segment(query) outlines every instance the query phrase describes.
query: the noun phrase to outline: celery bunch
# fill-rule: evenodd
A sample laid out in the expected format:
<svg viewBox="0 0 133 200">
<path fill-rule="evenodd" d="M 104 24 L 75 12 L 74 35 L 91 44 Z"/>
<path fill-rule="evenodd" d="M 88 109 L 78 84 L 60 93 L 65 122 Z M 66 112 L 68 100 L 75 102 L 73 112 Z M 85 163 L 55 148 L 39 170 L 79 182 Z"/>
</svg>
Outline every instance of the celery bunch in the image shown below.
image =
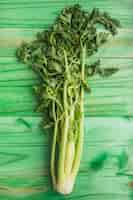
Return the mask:
<svg viewBox="0 0 133 200">
<path fill-rule="evenodd" d="M 32 67 L 38 74 L 40 78 L 40 84 L 34 88 L 39 98 L 39 103 L 38 110 L 44 113 L 44 127 L 51 128 L 53 131 L 53 140 L 51 154 L 51 173 L 54 189 L 60 193 L 67 194 L 72 191 L 76 176 L 78 172 L 79 168 L 83 145 L 84 129 L 84 91 L 90 92 L 90 89 L 88 85 L 88 77 L 98 73 L 101 75 L 110 75 L 118 69 L 101 69 L 99 65 L 100 61 L 99 60 L 89 66 L 85 60 L 95 54 L 100 46 L 107 41 L 109 33 L 115 35 L 120 24 L 116 19 L 112 19 L 107 13 L 102 13 L 97 9 L 93 9 L 92 12 L 85 11 L 78 5 L 73 5 L 75 6 L 68 7 L 62 10 L 55 22 L 49 30 L 45 30 L 42 32 L 37 34 L 37 38 L 33 41 L 29 43 L 23 43 L 17 51 L 17 56 L 21 62 L 25 63 Z M 97 24 L 102 25 L 107 31 L 98 31 Z"/>
</svg>

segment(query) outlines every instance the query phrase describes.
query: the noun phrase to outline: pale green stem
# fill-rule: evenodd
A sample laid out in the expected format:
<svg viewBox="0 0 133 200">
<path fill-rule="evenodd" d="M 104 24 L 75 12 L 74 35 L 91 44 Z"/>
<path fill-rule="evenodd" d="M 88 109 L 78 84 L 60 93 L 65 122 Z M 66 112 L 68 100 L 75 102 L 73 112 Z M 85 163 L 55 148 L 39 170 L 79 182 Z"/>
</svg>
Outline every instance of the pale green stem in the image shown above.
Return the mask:
<svg viewBox="0 0 133 200">
<path fill-rule="evenodd" d="M 75 142 L 73 138 L 68 138 L 68 142 L 67 143 L 65 155 L 66 155 L 65 158 L 65 175 L 67 178 L 68 174 L 69 176 L 72 168 L 75 152 Z M 73 105 L 71 104 L 70 112 L 69 121 L 69 131 L 72 131 L 73 129 L 73 128 L 72 125 L 73 127 L 74 117 L 75 106 L 73 103 Z M 74 134 L 70 132 L 69 132 L 69 134 Z"/>
<path fill-rule="evenodd" d="M 57 137 L 58 123 L 58 119 L 55 123 L 54 131 L 53 140 L 52 146 L 51 159 L 51 166 L 50 164 L 51 168 L 51 175 L 54 188 L 56 187 L 57 182 L 55 172 L 55 155 L 56 149 Z"/>
<path fill-rule="evenodd" d="M 55 102 L 53 100 L 52 105 L 52 109 L 54 121 L 56 122 L 56 115 L 55 106 Z"/>
<path fill-rule="evenodd" d="M 66 148 L 68 136 L 69 125 L 68 108 L 68 103 L 67 92 L 68 80 L 66 79 L 64 83 L 64 90 L 63 94 L 64 106 L 64 121 L 63 119 L 64 124 L 62 125 L 61 134 L 61 141 L 59 147 L 59 152 L 58 169 L 58 182 L 59 186 L 64 180 L 65 176 L 65 165 L 64 167 L 65 162 L 65 158 Z M 68 75 L 68 65 L 67 56 L 65 50 L 64 51 L 65 64 L 66 70 L 66 75 Z"/>
<path fill-rule="evenodd" d="M 69 121 L 67 107 L 66 108 L 67 104 L 67 81 L 65 81 L 64 86 L 64 98 L 63 96 L 64 102 L 64 107 L 65 111 L 63 121 L 64 122 L 62 126 L 61 133 L 61 141 L 59 147 L 59 154 L 58 169 L 58 183 L 59 183 L 63 182 L 64 178 L 64 170 L 65 154 L 67 141 L 68 133 L 69 125 Z"/>
<path fill-rule="evenodd" d="M 67 142 L 66 150 L 65 163 L 65 176 L 68 177 L 70 176 L 72 168 L 74 158 L 75 152 L 75 144 L 74 140 L 71 140 Z"/>
<path fill-rule="evenodd" d="M 79 168 L 81 157 L 83 145 L 84 129 L 84 89 L 85 88 L 81 87 L 81 93 L 80 106 L 80 110 L 81 114 L 80 123 L 79 121 L 80 125 L 78 139 L 76 146 L 75 158 L 72 171 L 72 175 L 75 177 L 79 169 Z M 81 70 L 81 76 L 82 80 L 84 80 L 85 66 L 86 50 L 85 46 L 84 48 L 83 46 L 81 58 L 82 63 Z"/>
<path fill-rule="evenodd" d="M 68 86 L 69 74 L 67 74 L 68 70 L 68 66 L 67 59 L 65 51 L 64 50 L 66 69 L 66 74 L 67 78 L 64 83 L 63 99 L 64 101 L 64 117 L 61 121 L 61 141 L 59 145 L 59 150 L 58 171 L 58 182 L 56 186 L 56 190 L 61 193 L 64 194 L 68 194 L 72 191 L 75 180 L 75 178 L 79 169 L 80 162 L 82 151 L 83 144 L 84 126 L 84 89 L 81 85 L 80 94 L 80 95 L 76 101 L 80 101 L 76 103 L 73 102 L 72 108 L 70 110 L 70 106 L 68 104 L 68 99 L 67 92 Z M 69 132 L 67 132 L 72 130 L 71 123 L 74 119 L 75 115 L 75 105 L 76 107 L 78 103 L 80 107 L 80 114 L 81 114 L 79 123 L 78 138 L 76 142 L 76 145 L 74 140 L 69 140 L 68 137 Z M 85 62 L 86 53 L 86 49 L 84 46 L 82 50 L 81 61 L 81 76 L 82 80 L 84 80 Z"/>
</svg>

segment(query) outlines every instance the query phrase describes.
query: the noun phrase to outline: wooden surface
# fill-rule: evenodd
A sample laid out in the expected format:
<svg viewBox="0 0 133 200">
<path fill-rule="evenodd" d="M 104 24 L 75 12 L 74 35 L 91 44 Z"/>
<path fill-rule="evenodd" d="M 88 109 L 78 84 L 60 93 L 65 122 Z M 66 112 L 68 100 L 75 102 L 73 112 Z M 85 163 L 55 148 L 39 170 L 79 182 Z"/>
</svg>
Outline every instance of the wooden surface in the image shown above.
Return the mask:
<svg viewBox="0 0 133 200">
<path fill-rule="evenodd" d="M 133 144 L 133 122 L 132 118 L 133 114 L 133 0 L 83 0 L 79 1 L 69 0 L 0 0 L 0 200 L 13 200 L 17 199 L 30 200 L 61 200 L 65 199 L 88 200 L 133 200 L 133 195 L 131 182 L 132 180 L 132 165 L 130 171 L 130 176 L 117 176 L 118 171 L 117 164 L 115 159 L 109 159 L 103 169 L 96 171 L 90 169 L 90 162 L 100 153 L 105 151 L 115 155 L 121 154 L 121 152 L 126 151 L 129 157 L 130 162 L 132 163 Z M 79 174 L 77 180 L 73 193 L 66 197 L 59 195 L 52 191 L 49 175 L 49 158 L 50 154 L 49 143 L 51 136 L 44 134 L 39 125 L 41 120 L 41 114 L 35 112 L 36 102 L 32 87 L 38 82 L 37 77 L 30 68 L 17 62 L 15 55 L 16 48 L 20 45 L 23 40 L 28 41 L 32 40 L 38 31 L 48 27 L 53 21 L 60 10 L 65 6 L 75 3 L 80 3 L 85 8 L 90 10 L 95 7 L 105 10 L 121 21 L 122 26 L 117 37 L 112 39 L 95 55 L 102 58 L 102 67 L 119 67 L 121 71 L 109 78 L 104 78 L 94 77 L 89 83 L 92 89 L 91 95 L 85 97 L 85 139 L 83 156 Z"/>
</svg>

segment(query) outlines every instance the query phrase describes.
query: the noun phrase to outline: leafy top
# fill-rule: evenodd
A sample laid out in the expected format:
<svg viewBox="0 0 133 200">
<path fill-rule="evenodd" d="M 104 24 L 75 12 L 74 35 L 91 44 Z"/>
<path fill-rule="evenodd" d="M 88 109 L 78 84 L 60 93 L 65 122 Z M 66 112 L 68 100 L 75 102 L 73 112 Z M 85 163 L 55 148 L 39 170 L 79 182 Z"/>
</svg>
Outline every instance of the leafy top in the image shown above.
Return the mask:
<svg viewBox="0 0 133 200">
<path fill-rule="evenodd" d="M 23 43 L 21 47 L 17 51 L 17 56 L 21 62 L 25 63 L 33 67 L 33 68 L 39 75 L 41 79 L 41 84 L 35 88 L 40 100 L 38 110 L 42 111 L 47 112 L 51 122 L 53 120 L 53 116 L 50 115 L 52 107 L 52 102 L 56 102 L 56 106 L 58 106 L 61 112 L 63 111 L 62 96 L 63 86 L 64 80 L 68 80 L 69 84 L 68 91 L 68 96 L 71 96 L 71 100 L 75 101 L 75 94 L 79 91 L 80 87 L 84 87 L 87 91 L 91 91 L 90 90 L 87 83 L 87 78 L 92 75 L 98 73 L 103 76 L 106 75 L 110 75 L 118 69 L 109 69 L 104 70 L 99 67 L 100 62 L 99 60 L 91 65 L 85 65 L 85 76 L 83 81 L 81 75 L 81 54 L 84 47 L 86 48 L 86 52 L 87 58 L 95 54 L 100 46 L 107 41 L 109 33 L 113 35 L 117 34 L 117 29 L 120 25 L 119 21 L 110 17 L 106 12 L 100 12 L 99 9 L 93 9 L 92 12 L 84 11 L 79 5 L 75 5 L 63 9 L 50 29 L 37 34 L 37 38 L 33 41 L 29 43 Z M 98 31 L 97 25 L 102 25 L 107 31 Z"/>
</svg>

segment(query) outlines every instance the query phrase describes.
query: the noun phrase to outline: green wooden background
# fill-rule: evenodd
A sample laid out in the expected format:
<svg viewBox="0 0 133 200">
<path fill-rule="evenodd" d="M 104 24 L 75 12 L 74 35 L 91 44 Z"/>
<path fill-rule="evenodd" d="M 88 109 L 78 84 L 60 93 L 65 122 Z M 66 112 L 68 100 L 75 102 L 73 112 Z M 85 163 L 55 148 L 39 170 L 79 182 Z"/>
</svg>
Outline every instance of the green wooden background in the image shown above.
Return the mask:
<svg viewBox="0 0 133 200">
<path fill-rule="evenodd" d="M 132 171 L 133 163 L 132 159 L 133 149 L 132 145 L 133 141 L 133 122 L 132 118 L 133 114 L 133 0 L 78 0 L 80 1 L 68 0 L 0 0 L 0 200 L 13 200 L 17 199 L 28 200 L 61 200 L 65 199 L 86 200 L 133 200 L 132 183 Z M 121 21 L 122 26 L 117 37 L 112 39 L 95 55 L 102 58 L 102 67 L 119 67 L 120 71 L 109 78 L 102 79 L 97 76 L 90 80 L 90 84 L 92 91 L 91 95 L 85 97 L 85 139 L 83 156 L 79 174 L 72 194 L 64 197 L 52 191 L 49 175 L 49 160 L 50 152 L 49 145 L 50 137 L 48 134 L 44 134 L 39 126 L 41 119 L 41 114 L 35 112 L 36 102 L 36 98 L 33 92 L 33 87 L 38 81 L 36 76 L 30 68 L 17 62 L 15 55 L 16 48 L 20 45 L 23 40 L 28 41 L 32 40 L 38 31 L 48 27 L 53 21 L 58 13 L 64 6 L 73 4 L 76 2 L 81 4 L 85 8 L 90 10 L 95 7 L 105 10 Z M 109 152 L 114 155 L 118 155 L 125 150 L 129 157 L 129 162 L 127 167 L 128 175 L 122 176 L 117 175 L 118 169 L 116 159 L 109 159 L 101 170 L 95 171 L 90 169 L 90 162 L 103 151 Z"/>
</svg>

